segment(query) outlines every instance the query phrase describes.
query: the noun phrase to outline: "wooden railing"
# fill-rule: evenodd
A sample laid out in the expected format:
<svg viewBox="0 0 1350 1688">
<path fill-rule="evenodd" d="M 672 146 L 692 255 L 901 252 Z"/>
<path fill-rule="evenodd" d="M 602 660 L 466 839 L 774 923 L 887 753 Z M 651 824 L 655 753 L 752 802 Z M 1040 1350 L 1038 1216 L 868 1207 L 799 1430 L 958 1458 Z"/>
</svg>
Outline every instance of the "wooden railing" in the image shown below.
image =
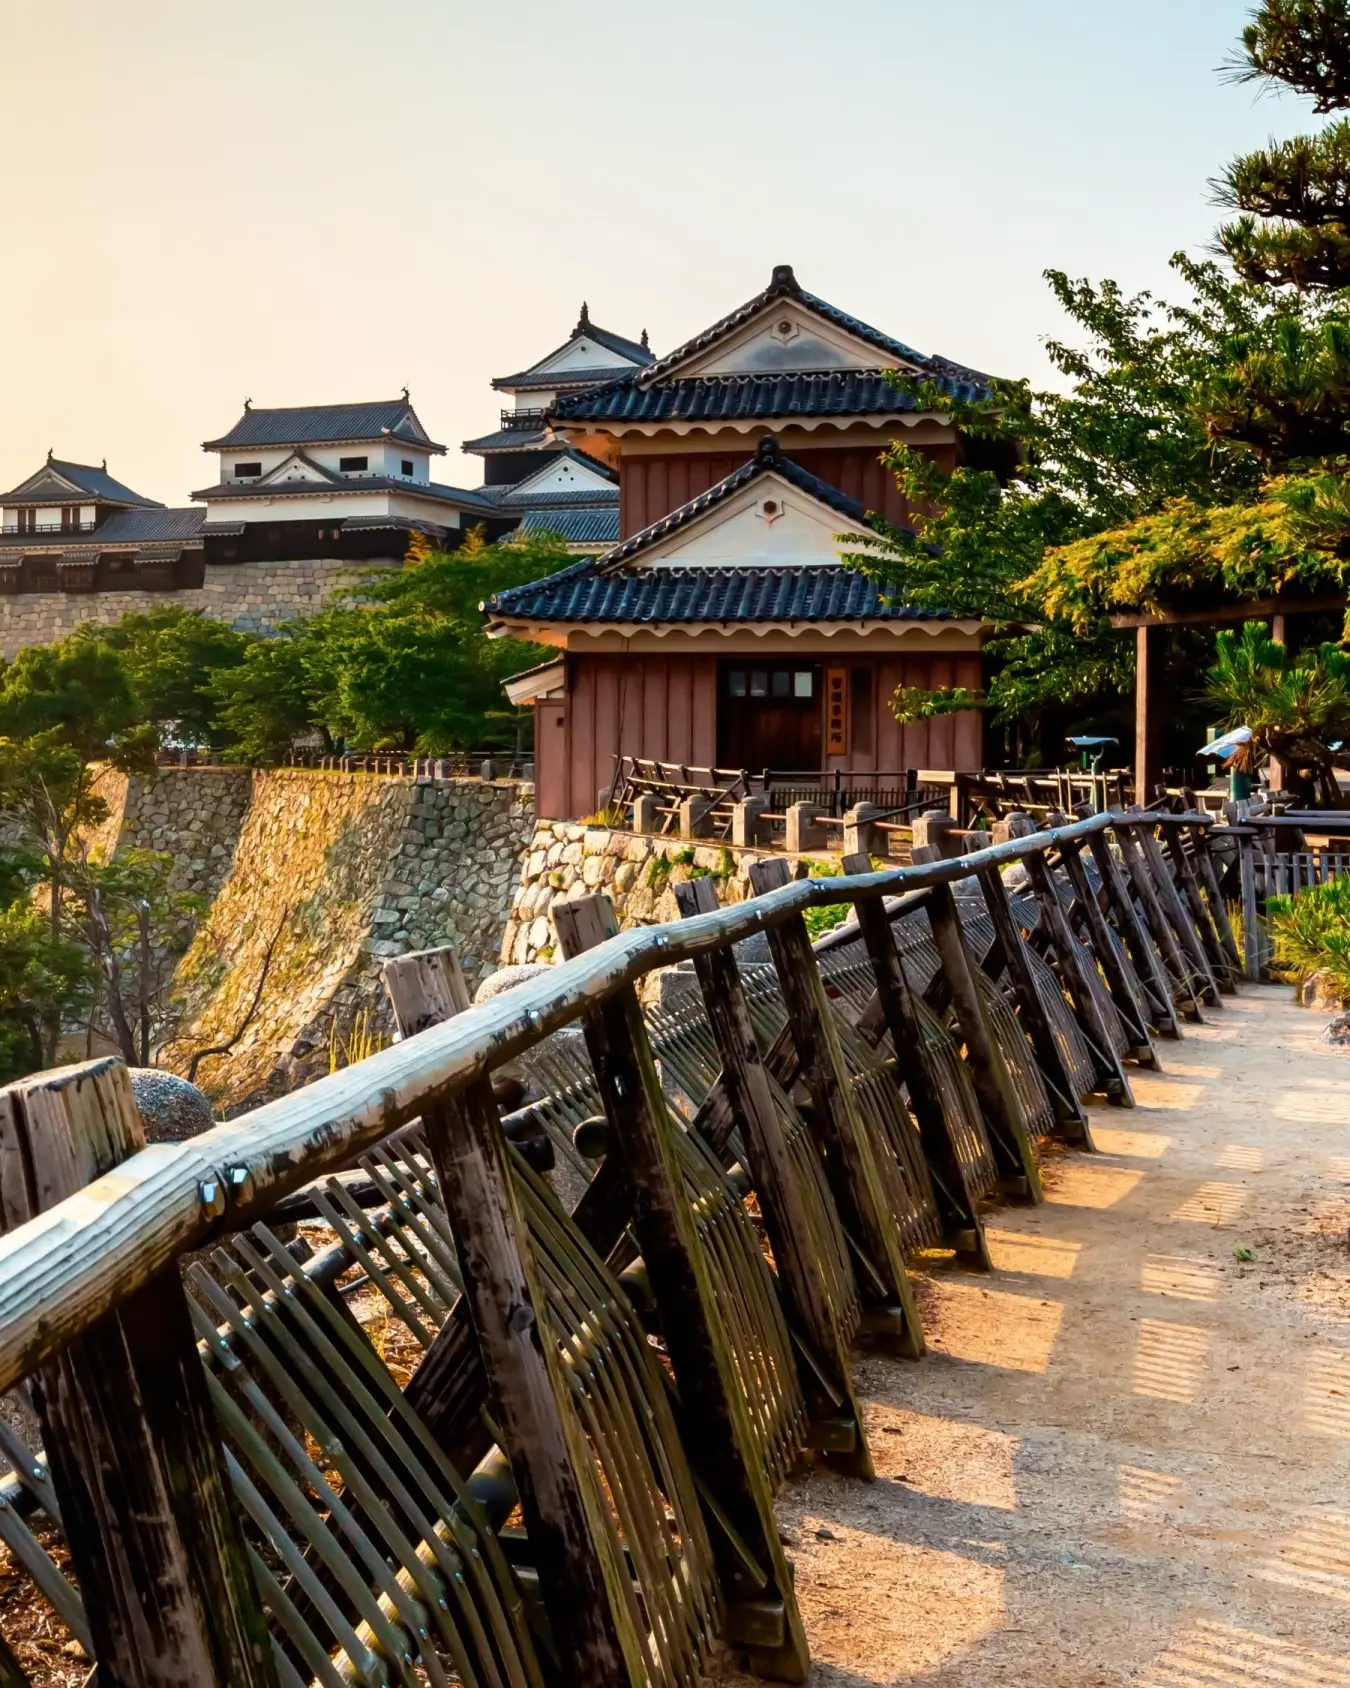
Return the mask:
<svg viewBox="0 0 1350 1688">
<path fill-rule="evenodd" d="M 717 1635 L 743 1649 L 757 1674 L 802 1682 L 810 1662 L 771 1496 L 807 1448 L 853 1477 L 872 1474 L 849 1352 L 862 1339 L 917 1357 L 925 1344 L 905 1253 L 944 1245 L 989 1268 L 981 1210 L 991 1198 L 1039 1200 L 1038 1140 L 1053 1133 L 1090 1150 L 1086 1094 L 1132 1106 L 1128 1065 L 1155 1063 L 1151 1039 L 1221 1005 L 1240 973 L 1211 825 L 1203 816 L 1129 812 L 1036 832 L 1014 815 L 991 845 L 940 816 L 916 823 L 914 866 L 791 882 L 782 858 L 755 865 L 753 901 L 719 909 L 708 878 L 679 886 L 681 921 L 619 934 L 604 896 L 554 908 L 564 963 L 474 1008 L 449 952 L 398 958 L 385 972 L 403 1042 L 185 1143 L 147 1146 L 123 1067 L 111 1060 L 34 1076 L 0 1094 L 0 1391 L 29 1380 L 45 1457 L 2 1432 L 15 1474 L 0 1490 L 0 1537 L 117 1684 L 447 1683 L 689 1683 Z M 373 1294 L 420 1358 L 404 1390 L 347 1310 L 352 1294 Z M 317 1254 L 281 1243 L 268 1221 L 302 1190 L 331 1238 Z M 635 988 L 647 973 L 690 962 L 692 1005 L 642 1013 Z M 23 1521 L 37 1508 L 66 1533 L 78 1594 Z M 842 904 L 855 918 L 812 948 L 803 916 Z M 564 1207 L 535 1170 L 553 1154 L 582 1192 Z M 374 1211 L 351 1195 L 352 1168 L 387 1197 Z M 0 1682 L 24 1682 L 20 1659 L 0 1645 Z M 741 962 L 736 946 L 763 933 L 769 960 Z M 492 1078 L 513 1064 L 541 1094 Z"/>
</svg>

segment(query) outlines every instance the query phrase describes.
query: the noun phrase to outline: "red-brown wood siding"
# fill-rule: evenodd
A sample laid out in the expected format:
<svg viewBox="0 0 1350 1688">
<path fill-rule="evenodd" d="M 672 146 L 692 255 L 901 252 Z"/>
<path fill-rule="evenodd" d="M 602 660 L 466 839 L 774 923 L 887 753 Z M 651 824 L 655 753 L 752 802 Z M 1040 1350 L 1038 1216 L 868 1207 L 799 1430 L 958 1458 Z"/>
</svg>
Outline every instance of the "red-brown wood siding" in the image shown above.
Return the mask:
<svg viewBox="0 0 1350 1688">
<path fill-rule="evenodd" d="M 595 811 L 613 776 L 616 755 L 631 755 L 707 768 L 715 762 L 717 737 L 717 659 L 712 656 L 574 656 L 569 656 L 567 705 L 540 703 L 537 707 L 536 773 L 540 816 L 549 819 L 578 819 Z M 932 656 L 890 655 L 864 659 L 831 659 L 823 653 L 816 660 L 865 663 L 873 668 L 871 753 L 854 750 L 859 734 L 852 732 L 849 754 L 828 759 L 828 768 L 862 772 L 930 768 L 976 769 L 983 764 L 982 718 L 976 711 L 900 726 L 889 704 L 897 687 L 959 685 L 976 689 L 982 680 L 978 655 Z"/>
<path fill-rule="evenodd" d="M 621 537 L 629 537 L 728 476 L 753 455 L 753 440 L 743 450 L 718 452 L 659 455 L 624 455 L 620 464 Z M 795 449 L 790 454 L 802 467 L 893 522 L 906 522 L 910 507 L 896 487 L 893 474 L 880 463 L 879 446 Z M 950 471 L 956 458 L 953 446 L 924 448 Z"/>
</svg>

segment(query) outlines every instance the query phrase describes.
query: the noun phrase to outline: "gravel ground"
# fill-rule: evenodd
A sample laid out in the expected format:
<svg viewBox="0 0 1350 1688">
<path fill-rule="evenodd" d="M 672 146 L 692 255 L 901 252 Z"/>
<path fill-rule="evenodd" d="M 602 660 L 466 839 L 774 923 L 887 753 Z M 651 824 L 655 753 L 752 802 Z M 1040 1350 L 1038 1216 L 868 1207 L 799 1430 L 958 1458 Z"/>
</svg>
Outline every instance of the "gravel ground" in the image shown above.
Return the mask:
<svg viewBox="0 0 1350 1688">
<path fill-rule="evenodd" d="M 1137 1109 L 1093 1112 L 1099 1154 L 1051 1156 L 1044 1207 L 1001 1210 L 988 1221 L 998 1271 L 985 1279 L 936 1261 L 919 1275 L 930 1353 L 917 1365 L 871 1356 L 857 1365 L 879 1480 L 866 1486 L 817 1470 L 783 1491 L 778 1515 L 793 1558 L 818 1688 L 1129 1685 L 1151 1688 L 1350 1688 L 1350 1057 L 1318 1043 L 1325 1018 L 1294 1007 L 1285 989 L 1248 989 L 1175 1043 L 1161 1043 L 1163 1072 L 1134 1074 Z"/>
</svg>

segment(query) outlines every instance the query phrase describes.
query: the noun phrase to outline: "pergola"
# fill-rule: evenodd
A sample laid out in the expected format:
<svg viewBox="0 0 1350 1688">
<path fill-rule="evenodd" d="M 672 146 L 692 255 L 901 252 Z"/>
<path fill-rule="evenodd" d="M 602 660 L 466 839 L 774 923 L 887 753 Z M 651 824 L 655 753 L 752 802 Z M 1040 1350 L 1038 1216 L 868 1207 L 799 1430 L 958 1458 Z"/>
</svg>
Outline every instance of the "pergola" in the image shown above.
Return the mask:
<svg viewBox="0 0 1350 1688">
<path fill-rule="evenodd" d="M 1345 609 L 1348 600 L 1346 592 L 1313 598 L 1298 598 L 1285 594 L 1197 609 L 1181 609 L 1146 615 L 1118 615 L 1111 618 L 1112 627 L 1136 631 L 1135 749 L 1134 762 L 1136 800 L 1145 804 L 1162 778 L 1162 728 L 1167 704 L 1161 670 L 1161 643 L 1165 629 L 1180 626 L 1217 626 L 1252 620 L 1270 620 L 1272 637 L 1283 642 L 1288 616 Z"/>
</svg>

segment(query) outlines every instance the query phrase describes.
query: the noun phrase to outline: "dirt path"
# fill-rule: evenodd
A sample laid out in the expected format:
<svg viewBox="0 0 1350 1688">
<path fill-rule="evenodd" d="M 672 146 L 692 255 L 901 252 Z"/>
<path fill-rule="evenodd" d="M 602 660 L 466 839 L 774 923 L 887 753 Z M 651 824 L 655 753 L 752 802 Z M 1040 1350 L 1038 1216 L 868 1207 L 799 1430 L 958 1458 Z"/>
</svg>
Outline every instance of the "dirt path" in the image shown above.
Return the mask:
<svg viewBox="0 0 1350 1688">
<path fill-rule="evenodd" d="M 1350 1058 L 1318 1044 L 1323 1018 L 1292 1007 L 1286 990 L 1249 988 L 1179 1042 L 1160 1045 L 1164 1072 L 1135 1076 L 1138 1109 L 1093 1112 L 1099 1154 L 1050 1159 L 1045 1207 L 1002 1211 L 990 1226 L 999 1271 L 989 1279 L 942 1267 L 920 1280 L 931 1353 L 917 1366 L 870 1357 L 858 1368 L 880 1480 L 868 1487 L 818 1472 L 788 1487 L 778 1512 L 793 1558 L 819 1688 L 901 1683 L 933 1688 L 1142 1684 L 1149 1688 L 1350 1688 Z"/>
</svg>

